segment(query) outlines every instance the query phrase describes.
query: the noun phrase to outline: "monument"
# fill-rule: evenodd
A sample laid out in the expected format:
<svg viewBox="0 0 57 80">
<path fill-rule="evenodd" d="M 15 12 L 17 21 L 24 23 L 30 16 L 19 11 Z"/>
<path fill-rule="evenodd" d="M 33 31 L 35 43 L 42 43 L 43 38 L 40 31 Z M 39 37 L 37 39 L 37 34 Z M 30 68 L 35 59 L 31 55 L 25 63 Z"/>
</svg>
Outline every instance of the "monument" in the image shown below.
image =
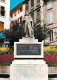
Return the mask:
<svg viewBox="0 0 57 80">
<path fill-rule="evenodd" d="M 25 20 L 24 33 L 25 31 L 25 37 L 23 37 L 23 38 L 18 41 L 20 42 L 15 42 L 14 45 L 14 60 L 11 65 L 10 68 L 10 80 L 48 80 L 48 67 L 46 63 L 43 59 L 44 57 L 43 46 L 43 42 L 38 42 L 38 40 L 34 38 L 34 28 L 33 21 L 31 17 L 32 16 L 27 16 L 29 15 L 25 16 L 23 20 Z"/>
</svg>

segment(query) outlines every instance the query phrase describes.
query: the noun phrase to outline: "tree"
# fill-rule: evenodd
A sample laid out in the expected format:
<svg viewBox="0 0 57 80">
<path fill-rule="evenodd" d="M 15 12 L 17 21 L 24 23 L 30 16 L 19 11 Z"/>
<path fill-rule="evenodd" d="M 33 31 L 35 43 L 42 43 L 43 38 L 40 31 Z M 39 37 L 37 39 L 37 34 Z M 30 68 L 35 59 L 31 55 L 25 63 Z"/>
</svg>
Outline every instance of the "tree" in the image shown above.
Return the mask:
<svg viewBox="0 0 57 80">
<path fill-rule="evenodd" d="M 39 43 L 40 42 L 45 39 L 50 35 L 50 29 L 47 28 L 45 24 L 42 26 L 41 25 L 35 26 L 34 31 L 34 35 L 37 40 L 38 38 Z"/>
<path fill-rule="evenodd" d="M 0 45 L 1 47 L 4 42 L 5 38 L 5 36 L 3 34 L 3 32 L 0 32 Z"/>
<path fill-rule="evenodd" d="M 20 22 L 20 26 L 18 23 L 12 26 L 12 30 L 8 31 L 10 30 L 5 30 L 5 32 L 4 32 L 6 35 L 6 40 L 10 41 L 10 46 L 12 47 L 14 44 L 14 42 L 18 42 L 19 40 L 20 39 L 24 36 L 25 32 L 24 34 L 24 29 L 23 25 L 25 24 L 21 23 Z M 40 42 L 46 38 L 48 35 L 49 37 L 49 29 L 45 27 L 47 26 L 45 25 L 41 27 L 39 24 L 39 26 L 35 26 L 34 31 L 34 35 L 37 40 L 38 38 L 39 43 Z"/>
<path fill-rule="evenodd" d="M 4 42 L 4 39 L 2 38 L 0 38 L 0 45 L 1 47 Z"/>
<path fill-rule="evenodd" d="M 17 22 L 15 25 L 13 25 L 11 30 L 9 31 L 10 30 L 6 30 L 5 29 L 4 34 L 6 34 L 6 41 L 7 39 L 10 43 L 10 47 L 11 47 L 15 44 L 13 43 L 19 41 L 19 39 L 21 39 L 23 35 L 23 27 L 21 23 L 20 26 Z"/>
</svg>

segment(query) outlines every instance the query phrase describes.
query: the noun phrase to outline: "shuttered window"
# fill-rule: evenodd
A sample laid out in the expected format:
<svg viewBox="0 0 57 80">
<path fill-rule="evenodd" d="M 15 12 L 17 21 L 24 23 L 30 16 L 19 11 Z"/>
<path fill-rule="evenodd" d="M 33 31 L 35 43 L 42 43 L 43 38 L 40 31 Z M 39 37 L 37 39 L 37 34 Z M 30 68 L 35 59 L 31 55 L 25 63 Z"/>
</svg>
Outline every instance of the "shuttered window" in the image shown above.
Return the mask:
<svg viewBox="0 0 57 80">
<path fill-rule="evenodd" d="M 19 13 L 19 8 L 18 10 L 18 15 Z"/>
<path fill-rule="evenodd" d="M 53 41 L 56 41 L 57 39 L 57 28 L 55 29 L 53 29 Z"/>
<path fill-rule="evenodd" d="M 34 0 L 31 0 L 31 7 L 34 7 Z"/>
<path fill-rule="evenodd" d="M 48 15 L 48 24 L 54 23 L 53 22 L 53 15 L 54 14 L 50 13 Z"/>
<path fill-rule="evenodd" d="M 15 17 L 17 15 L 17 11 L 15 11 Z"/>
<path fill-rule="evenodd" d="M 19 22 L 19 17 L 18 19 L 18 24 Z"/>
<path fill-rule="evenodd" d="M 49 42 L 49 38 L 48 37 L 45 39 L 45 43 L 48 43 Z"/>
<path fill-rule="evenodd" d="M 4 31 L 4 23 L 2 22 L 0 22 L 0 31 Z"/>
<path fill-rule="evenodd" d="M 37 20 L 40 20 L 40 10 L 37 10 Z"/>
<path fill-rule="evenodd" d="M 21 11 L 23 11 L 23 5 L 21 8 Z"/>
<path fill-rule="evenodd" d="M 26 10 L 28 10 L 28 1 L 26 4 Z"/>
<path fill-rule="evenodd" d="M 37 0 L 37 3 L 40 3 L 40 0 Z"/>
<path fill-rule="evenodd" d="M 34 21 L 34 12 L 33 13 L 32 11 L 31 16 Z"/>
<path fill-rule="evenodd" d="M 1 16 L 5 16 L 5 7 L 1 6 L 0 10 L 0 14 Z"/>
<path fill-rule="evenodd" d="M 51 9 L 52 7 L 52 1 L 49 1 L 47 4 L 47 9 Z"/>
<path fill-rule="evenodd" d="M 50 41 L 53 41 L 53 30 L 51 30 L 50 37 Z"/>
</svg>

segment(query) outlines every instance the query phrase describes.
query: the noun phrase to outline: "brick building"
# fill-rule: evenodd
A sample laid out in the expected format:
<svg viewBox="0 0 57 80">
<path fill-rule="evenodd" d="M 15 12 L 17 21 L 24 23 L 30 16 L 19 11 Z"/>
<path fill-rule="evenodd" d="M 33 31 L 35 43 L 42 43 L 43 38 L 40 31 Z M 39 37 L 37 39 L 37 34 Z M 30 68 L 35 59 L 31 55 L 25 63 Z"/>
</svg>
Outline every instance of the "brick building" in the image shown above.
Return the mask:
<svg viewBox="0 0 57 80">
<path fill-rule="evenodd" d="M 17 22 L 18 23 L 22 22 L 22 20 L 25 14 L 25 7 L 24 3 L 22 3 L 18 5 L 10 11 L 10 28 L 11 30 L 12 25 L 16 23 Z"/>
<path fill-rule="evenodd" d="M 44 2 L 43 10 L 44 12 L 44 22 L 49 29 L 51 29 L 51 34 L 50 35 L 45 41 L 46 44 L 55 45 L 57 45 L 57 0 L 50 0 L 46 2 Z M 43 0 L 45 1 L 47 0 Z"/>
</svg>

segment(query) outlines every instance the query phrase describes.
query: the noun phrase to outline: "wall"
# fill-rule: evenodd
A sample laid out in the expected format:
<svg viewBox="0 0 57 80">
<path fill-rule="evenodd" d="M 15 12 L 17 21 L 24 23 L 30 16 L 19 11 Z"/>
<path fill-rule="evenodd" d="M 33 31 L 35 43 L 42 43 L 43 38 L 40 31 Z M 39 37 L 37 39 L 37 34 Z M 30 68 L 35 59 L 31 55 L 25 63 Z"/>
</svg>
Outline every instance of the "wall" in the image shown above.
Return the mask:
<svg viewBox="0 0 57 80">
<path fill-rule="evenodd" d="M 0 74 L 9 74 L 10 76 L 10 66 L 0 66 Z M 57 67 L 49 67 L 48 69 L 48 73 L 51 74 L 57 74 Z M 0 78 L 0 80 L 10 80 L 10 78 Z M 53 77 L 55 78 L 50 78 L 47 80 L 57 80 L 57 78 Z"/>
<path fill-rule="evenodd" d="M 5 16 L 4 17 L 0 15 L 0 21 L 3 22 L 4 22 L 4 29 L 9 29 L 9 24 L 10 26 L 9 21 L 10 9 L 10 0 L 5 0 L 5 2 L 0 1 L 0 6 L 4 6 L 5 8 Z"/>
</svg>

